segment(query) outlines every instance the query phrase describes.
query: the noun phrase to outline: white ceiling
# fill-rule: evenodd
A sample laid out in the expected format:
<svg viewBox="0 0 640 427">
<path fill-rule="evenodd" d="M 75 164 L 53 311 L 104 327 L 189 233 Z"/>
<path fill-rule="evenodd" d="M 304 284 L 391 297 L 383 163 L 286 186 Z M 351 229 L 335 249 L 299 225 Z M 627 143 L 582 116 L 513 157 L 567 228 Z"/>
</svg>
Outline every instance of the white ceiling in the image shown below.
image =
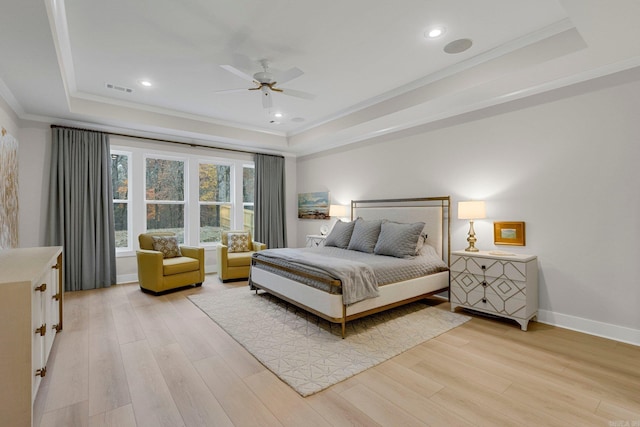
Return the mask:
<svg viewBox="0 0 640 427">
<path fill-rule="evenodd" d="M 155 0 L 9 0 L 0 15 L 0 93 L 22 119 L 50 122 L 191 141 L 209 145 L 236 147 L 298 155 L 307 154 L 428 123 L 639 66 L 640 44 L 640 2 L 633 0 L 397 0 L 393 2 L 365 0 L 336 1 L 282 0 Z M 258 91 L 215 93 L 222 90 L 252 87 L 250 83 L 219 67 L 230 64 L 250 75 L 260 70 L 261 59 L 269 60 L 273 73 L 298 66 L 305 74 L 280 87 L 316 94 L 314 101 L 274 93 L 272 110 L 263 109 Z M 461 54 L 447 54 L 442 50 L 447 43 L 463 38 L 471 39 L 474 46 Z M 434 26 L 445 26 L 445 35 L 428 41 L 423 32 Z M 106 82 L 134 90 L 130 94 L 106 88 Z M 144 78 L 154 84 L 148 89 L 138 83 Z M 285 115 L 280 119 L 273 117 L 277 111 Z"/>
</svg>

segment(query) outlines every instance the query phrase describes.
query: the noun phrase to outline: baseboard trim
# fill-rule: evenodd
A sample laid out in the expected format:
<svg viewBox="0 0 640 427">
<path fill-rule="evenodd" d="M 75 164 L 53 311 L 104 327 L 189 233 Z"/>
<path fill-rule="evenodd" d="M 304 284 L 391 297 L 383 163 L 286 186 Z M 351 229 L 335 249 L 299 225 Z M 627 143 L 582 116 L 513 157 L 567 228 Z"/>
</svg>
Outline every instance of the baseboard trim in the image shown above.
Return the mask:
<svg viewBox="0 0 640 427">
<path fill-rule="evenodd" d="M 538 310 L 537 321 L 547 324 L 588 334 L 618 341 L 638 346 L 640 346 L 640 330 L 606 323 L 545 310 Z"/>
<path fill-rule="evenodd" d="M 117 275 L 116 278 L 116 284 L 120 284 L 136 282 L 138 281 L 138 277 L 137 274 L 125 274 L 123 275 Z"/>
</svg>

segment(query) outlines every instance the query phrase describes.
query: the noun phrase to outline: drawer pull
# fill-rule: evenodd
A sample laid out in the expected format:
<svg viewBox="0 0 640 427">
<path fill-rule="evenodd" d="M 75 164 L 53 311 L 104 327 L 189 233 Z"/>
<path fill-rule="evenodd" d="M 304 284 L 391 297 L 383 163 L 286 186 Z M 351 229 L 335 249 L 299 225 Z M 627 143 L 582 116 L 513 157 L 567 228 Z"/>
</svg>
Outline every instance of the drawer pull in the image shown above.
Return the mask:
<svg viewBox="0 0 640 427">
<path fill-rule="evenodd" d="M 54 269 L 58 269 L 59 267 L 59 265 L 57 264 L 55 265 L 54 265 L 50 268 Z"/>
<path fill-rule="evenodd" d="M 481 268 L 482 270 L 486 270 L 486 266 L 484 265 L 482 265 Z"/>
<path fill-rule="evenodd" d="M 482 302 L 485 303 L 487 303 L 487 299 L 486 298 L 482 298 Z"/>
<path fill-rule="evenodd" d="M 46 333 L 46 324 L 42 324 L 40 327 L 35 329 L 35 333 L 41 335 L 39 336 L 44 336 Z"/>
<path fill-rule="evenodd" d="M 55 301 L 59 301 L 60 299 L 60 293 L 58 293 L 54 295 L 53 294 L 52 299 L 54 299 Z"/>
<path fill-rule="evenodd" d="M 35 291 L 45 292 L 47 287 L 45 282 L 39 286 L 35 288 Z"/>
<path fill-rule="evenodd" d="M 62 328 L 61 328 L 60 324 L 55 324 L 53 325 L 52 326 L 52 330 L 53 330 L 57 333 L 61 331 Z"/>
<path fill-rule="evenodd" d="M 46 366 L 41 369 L 36 370 L 35 376 L 45 377 L 46 373 Z"/>
<path fill-rule="evenodd" d="M 487 287 L 488 285 L 486 281 L 483 281 L 482 284 L 483 287 Z"/>
</svg>

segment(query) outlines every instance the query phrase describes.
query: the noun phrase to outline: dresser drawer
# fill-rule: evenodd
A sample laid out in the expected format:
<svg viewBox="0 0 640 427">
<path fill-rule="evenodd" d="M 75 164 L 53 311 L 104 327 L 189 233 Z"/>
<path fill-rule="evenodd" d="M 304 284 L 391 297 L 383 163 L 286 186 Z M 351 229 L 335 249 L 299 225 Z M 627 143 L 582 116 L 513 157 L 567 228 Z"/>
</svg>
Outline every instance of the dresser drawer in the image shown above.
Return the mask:
<svg viewBox="0 0 640 427">
<path fill-rule="evenodd" d="M 492 259 L 468 256 L 457 256 L 453 255 L 450 269 L 453 272 L 465 272 L 470 274 L 484 276 L 488 278 L 494 278 L 503 277 L 512 280 L 525 281 L 527 276 L 527 268 L 530 263 L 513 260 Z"/>
</svg>

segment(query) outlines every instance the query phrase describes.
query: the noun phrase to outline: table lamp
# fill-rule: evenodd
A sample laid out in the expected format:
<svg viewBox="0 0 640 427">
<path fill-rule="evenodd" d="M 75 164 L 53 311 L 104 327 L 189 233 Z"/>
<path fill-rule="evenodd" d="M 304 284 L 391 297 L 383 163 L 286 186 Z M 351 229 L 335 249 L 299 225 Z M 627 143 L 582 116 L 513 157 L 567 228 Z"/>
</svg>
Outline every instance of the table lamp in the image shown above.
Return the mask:
<svg viewBox="0 0 640 427">
<path fill-rule="evenodd" d="M 464 251 L 473 252 L 478 252 L 478 249 L 474 247 L 476 240 L 473 224 L 473 220 L 486 218 L 485 201 L 462 201 L 458 203 L 458 219 L 470 219 L 470 226 L 467 240 L 469 245 Z"/>
</svg>

